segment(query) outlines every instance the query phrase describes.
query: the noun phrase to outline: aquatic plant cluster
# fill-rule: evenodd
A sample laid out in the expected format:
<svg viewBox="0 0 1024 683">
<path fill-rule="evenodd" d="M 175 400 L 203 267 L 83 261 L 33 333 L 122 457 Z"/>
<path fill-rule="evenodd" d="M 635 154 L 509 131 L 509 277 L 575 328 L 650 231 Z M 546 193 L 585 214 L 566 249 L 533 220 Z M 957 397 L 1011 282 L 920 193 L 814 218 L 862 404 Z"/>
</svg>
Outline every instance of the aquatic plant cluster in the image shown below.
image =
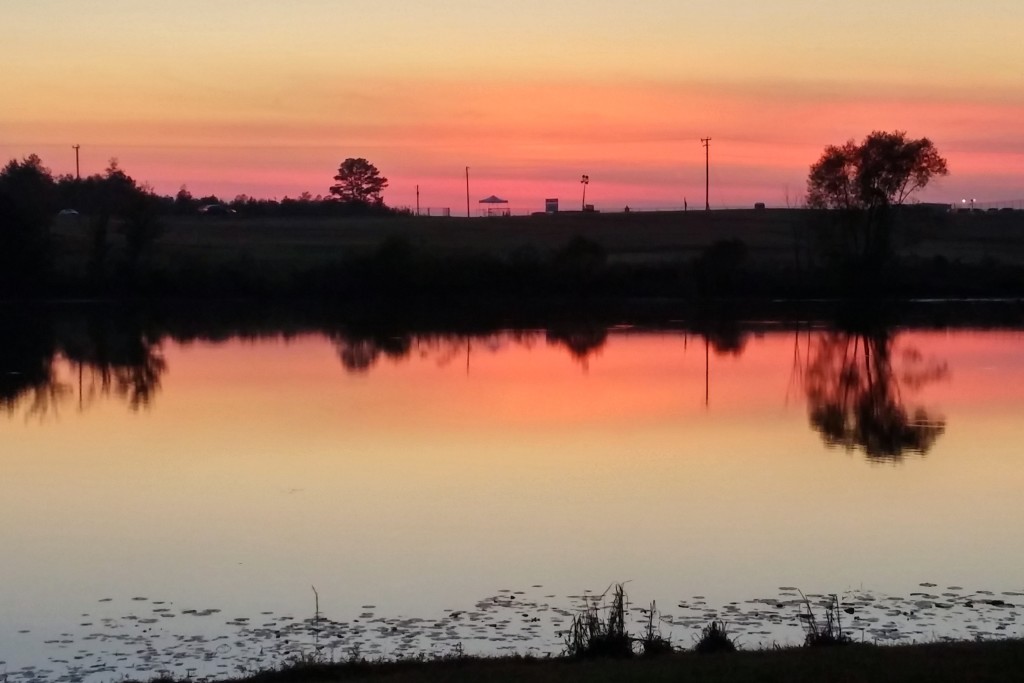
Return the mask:
<svg viewBox="0 0 1024 683">
<path fill-rule="evenodd" d="M 852 642 L 884 644 L 1022 637 L 1024 592 L 969 591 L 956 585 L 943 589 L 927 582 L 908 596 L 890 596 L 858 590 L 837 595 L 803 594 L 794 587 L 781 587 L 777 596 L 713 606 L 702 595 L 679 600 L 671 613 L 631 604 L 621 585 L 565 598 L 545 593 L 539 584 L 526 591 L 501 590 L 465 609 L 448 609 L 433 618 L 390 617 L 378 614 L 374 605 L 365 605 L 353 619 L 328 619 L 317 610 L 303 618 L 265 611 L 253 616 L 231 616 L 216 608 L 181 608 L 167 601 L 136 597 L 126 606 L 106 597 L 78 625 L 58 634 L 39 634 L 25 628 L 3 639 L 13 653 L 41 648 L 47 662 L 27 664 L 0 661 L 0 679 L 12 683 L 69 683 L 127 677 L 139 680 L 157 676 L 216 679 L 242 675 L 299 661 L 397 660 L 470 654 L 491 655 L 572 656 L 650 654 L 647 648 L 722 651 L 725 641 L 745 650 L 793 644 L 802 628 L 807 644 L 823 638 L 825 622 Z M 583 649 L 596 633 L 606 651 L 586 653 Z M 817 630 L 807 629 L 813 620 Z"/>
</svg>

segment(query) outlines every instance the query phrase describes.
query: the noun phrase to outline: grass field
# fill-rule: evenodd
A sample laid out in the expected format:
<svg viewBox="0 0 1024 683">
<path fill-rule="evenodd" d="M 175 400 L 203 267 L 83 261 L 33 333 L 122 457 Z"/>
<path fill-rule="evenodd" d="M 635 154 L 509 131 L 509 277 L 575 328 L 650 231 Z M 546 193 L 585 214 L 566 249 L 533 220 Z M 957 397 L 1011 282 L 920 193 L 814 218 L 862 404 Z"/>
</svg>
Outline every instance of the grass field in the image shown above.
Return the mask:
<svg viewBox="0 0 1024 683">
<path fill-rule="evenodd" d="M 259 261 L 317 262 L 373 249 L 389 238 L 403 237 L 413 244 L 440 254 L 464 253 L 506 255 L 518 249 L 533 247 L 542 252 L 554 250 L 578 234 L 602 244 L 613 259 L 640 260 L 689 259 L 719 240 L 738 239 L 747 244 L 751 255 L 759 261 L 790 262 L 794 257 L 794 243 L 801 230 L 807 230 L 808 211 L 778 209 L 673 212 L 587 213 L 484 218 L 394 217 L 356 218 L 276 218 L 233 216 L 165 216 L 161 248 L 170 252 L 197 252 L 210 256 L 247 254 Z M 975 261 L 990 257 L 1013 263 L 1024 263 L 1024 211 L 990 213 L 954 213 L 931 220 L 913 222 L 913 245 L 900 247 L 903 253 Z M 88 244 L 85 226 L 75 220 L 62 221 L 55 230 L 65 246 Z"/>
<path fill-rule="evenodd" d="M 121 296 L 124 291 L 147 296 L 286 296 L 346 298 L 369 296 L 405 297 L 415 293 L 444 297 L 472 292 L 519 297 L 568 293 L 628 297 L 703 297 L 768 296 L 776 298 L 833 297 L 860 290 L 862 285 L 848 286 L 848 276 L 834 272 L 820 250 L 821 214 L 802 210 L 727 210 L 678 212 L 584 213 L 470 219 L 402 216 L 363 218 L 279 218 L 232 216 L 162 216 L 163 233 L 145 260 L 127 268 L 123 235 L 112 225 L 104 269 L 97 278 L 90 223 L 86 217 L 62 219 L 54 228 L 58 296 Z M 1024 290 L 1024 211 L 937 214 L 912 209 L 901 216 L 893 241 L 898 260 L 884 280 L 887 297 L 1014 296 Z M 743 254 L 737 261 L 728 250 L 710 255 L 710 246 L 729 240 L 742 243 Z M 597 245 L 600 252 L 561 251 L 578 235 Z"/>
</svg>

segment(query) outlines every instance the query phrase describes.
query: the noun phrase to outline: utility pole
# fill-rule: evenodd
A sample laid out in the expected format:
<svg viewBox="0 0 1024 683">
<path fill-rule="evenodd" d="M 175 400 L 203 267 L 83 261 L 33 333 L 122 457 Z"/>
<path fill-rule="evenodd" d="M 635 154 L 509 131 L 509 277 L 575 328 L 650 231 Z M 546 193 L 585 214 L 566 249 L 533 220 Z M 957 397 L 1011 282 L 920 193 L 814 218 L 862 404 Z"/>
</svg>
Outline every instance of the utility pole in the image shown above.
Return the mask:
<svg viewBox="0 0 1024 683">
<path fill-rule="evenodd" d="M 420 216 L 420 193 L 419 186 L 417 183 L 416 188 L 416 216 Z"/>
<path fill-rule="evenodd" d="M 79 144 L 76 144 L 71 147 L 75 150 L 76 160 L 76 179 L 80 180 L 79 152 L 80 146 Z"/>
<path fill-rule="evenodd" d="M 706 211 L 710 211 L 709 192 L 709 152 L 711 137 L 706 138 L 701 138 L 702 145 L 704 146 L 706 153 Z"/>
<path fill-rule="evenodd" d="M 470 191 L 469 186 L 469 167 L 467 166 L 465 170 L 466 178 L 466 214 L 467 218 L 470 218 Z"/>
</svg>

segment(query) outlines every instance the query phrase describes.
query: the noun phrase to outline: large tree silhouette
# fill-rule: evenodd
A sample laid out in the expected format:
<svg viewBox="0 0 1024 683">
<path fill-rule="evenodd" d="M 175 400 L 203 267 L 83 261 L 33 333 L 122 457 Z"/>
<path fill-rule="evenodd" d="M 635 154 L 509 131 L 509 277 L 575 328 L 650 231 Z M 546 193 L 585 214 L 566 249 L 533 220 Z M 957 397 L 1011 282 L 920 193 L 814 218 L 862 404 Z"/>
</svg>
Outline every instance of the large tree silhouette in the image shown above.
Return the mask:
<svg viewBox="0 0 1024 683">
<path fill-rule="evenodd" d="M 370 205 L 380 205 L 384 202 L 380 194 L 388 185 L 388 179 L 380 175 L 379 170 L 371 163 L 364 158 L 349 158 L 342 162 L 333 180 L 338 182 L 330 187 L 330 193 L 343 202 Z"/>
<path fill-rule="evenodd" d="M 829 446 L 841 446 L 848 450 L 861 449 L 872 459 L 897 459 L 909 452 L 926 454 L 945 429 L 945 419 L 929 413 L 924 407 L 907 408 L 905 394 L 914 392 L 926 384 L 949 376 L 945 363 L 927 362 L 916 349 L 905 348 L 900 355 L 898 368 L 893 363 L 893 339 L 886 330 L 869 333 L 826 332 L 821 335 L 812 349 L 805 377 L 810 422 Z"/>
<path fill-rule="evenodd" d="M 818 161 L 811 166 L 808 181 L 807 204 L 809 208 L 835 210 L 839 232 L 830 248 L 837 255 L 871 263 L 881 262 L 891 254 L 891 208 L 903 204 L 916 192 L 927 186 L 934 178 L 948 175 L 947 163 L 928 138 L 908 139 L 904 131 L 886 132 L 874 131 L 858 145 L 852 139 L 841 146 L 828 146 Z"/>
</svg>

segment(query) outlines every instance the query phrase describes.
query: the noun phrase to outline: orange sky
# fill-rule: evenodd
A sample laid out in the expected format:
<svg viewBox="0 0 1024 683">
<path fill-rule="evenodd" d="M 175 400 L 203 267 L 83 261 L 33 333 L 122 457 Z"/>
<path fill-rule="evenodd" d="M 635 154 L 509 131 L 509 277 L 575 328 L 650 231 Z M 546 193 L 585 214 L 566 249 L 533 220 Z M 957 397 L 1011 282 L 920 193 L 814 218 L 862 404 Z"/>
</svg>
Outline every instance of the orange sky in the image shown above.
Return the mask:
<svg viewBox="0 0 1024 683">
<path fill-rule="evenodd" d="M 101 7 L 50 0 L 11 0 L 0 12 L 11 32 L 0 47 L 0 90 L 8 94 L 0 108 L 0 157 L 37 153 L 59 174 L 74 171 L 72 144 L 81 144 L 83 173 L 100 172 L 113 155 L 131 175 L 169 194 L 185 183 L 194 194 L 276 196 L 325 193 L 342 158 L 368 157 L 392 182 L 384 197 L 391 205 L 412 205 L 418 183 L 423 207 L 464 207 L 466 166 L 471 167 L 471 198 L 500 194 L 521 210 L 540 209 L 545 197 L 558 197 L 570 208 L 580 200 L 580 174 L 589 174 L 588 200 L 601 208 L 672 207 L 703 200 L 704 160 L 699 137 L 712 136 L 712 206 L 796 203 L 804 190 L 807 168 L 826 146 L 882 128 L 931 137 L 949 161 L 951 175 L 922 197 L 936 201 L 1024 199 L 1024 90 L 1019 73 L 1019 37 L 1024 31 L 1024 5 L 1010 0 L 983 0 L 968 6 L 946 0 L 867 1 L 840 7 L 804 0 L 767 3 L 745 0 L 625 3 L 608 0 L 506 3 L 462 0 L 395 5 L 305 0 L 288 3 L 228 0 L 216 3 L 111 0 Z"/>
</svg>

